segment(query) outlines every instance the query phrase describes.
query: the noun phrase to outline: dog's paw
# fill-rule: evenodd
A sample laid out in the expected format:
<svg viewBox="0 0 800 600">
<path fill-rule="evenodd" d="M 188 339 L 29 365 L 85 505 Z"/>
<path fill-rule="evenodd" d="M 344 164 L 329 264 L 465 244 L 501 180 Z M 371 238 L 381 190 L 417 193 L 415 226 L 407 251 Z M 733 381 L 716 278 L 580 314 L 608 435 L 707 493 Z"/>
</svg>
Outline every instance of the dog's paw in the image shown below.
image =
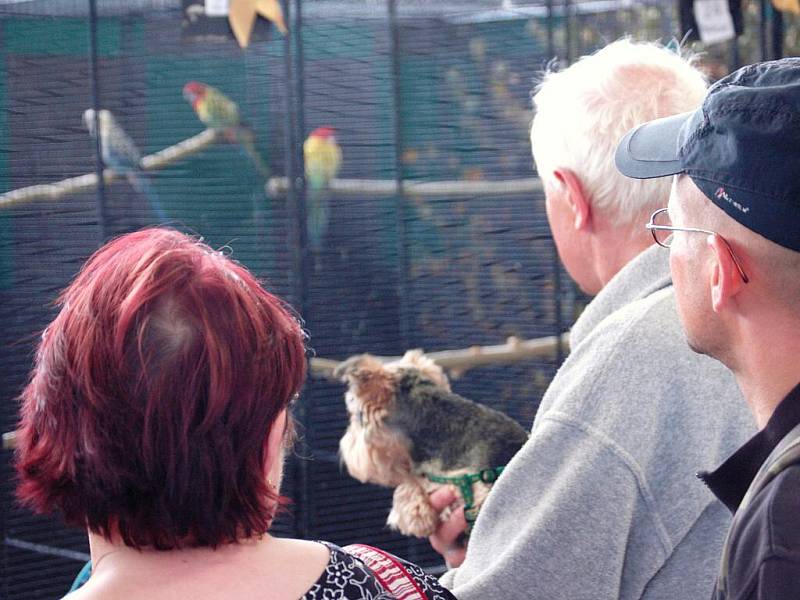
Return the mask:
<svg viewBox="0 0 800 600">
<path fill-rule="evenodd" d="M 386 523 L 391 527 L 406 535 L 423 538 L 428 536 L 435 532 L 439 524 L 439 516 L 429 503 L 427 492 L 415 483 L 403 483 L 395 489 L 393 506 Z"/>
<path fill-rule="evenodd" d="M 421 538 L 427 537 L 435 532 L 440 522 L 437 514 L 431 510 L 427 510 L 423 507 L 416 507 L 408 514 L 402 514 L 394 509 L 390 512 L 387 522 L 390 527 L 399 531 L 405 535 Z"/>
</svg>

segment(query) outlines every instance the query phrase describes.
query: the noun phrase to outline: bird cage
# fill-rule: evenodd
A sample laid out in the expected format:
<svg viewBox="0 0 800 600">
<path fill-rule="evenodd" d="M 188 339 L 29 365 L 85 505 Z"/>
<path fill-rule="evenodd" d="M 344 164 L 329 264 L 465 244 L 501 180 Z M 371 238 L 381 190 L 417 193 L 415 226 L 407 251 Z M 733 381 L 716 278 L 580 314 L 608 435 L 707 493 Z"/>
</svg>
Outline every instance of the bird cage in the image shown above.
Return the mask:
<svg viewBox="0 0 800 600">
<path fill-rule="evenodd" d="M 284 493 L 294 501 L 275 526 L 276 533 L 345 544 L 358 541 L 384 548 L 436 572 L 443 565 L 426 541 L 403 537 L 385 528 L 392 492 L 356 482 L 340 467 L 336 449 L 347 422 L 341 383 L 325 378 L 326 364 L 360 352 L 395 357 L 412 348 L 477 356 L 485 346 L 509 347 L 499 360 L 452 362 L 453 388 L 462 395 L 499 409 L 529 428 L 542 395 L 566 351 L 559 342 L 523 357 L 513 355 L 525 340 L 560 339 L 586 301 L 561 270 L 547 224 L 542 187 L 533 168 L 528 139 L 531 92 L 542 69 L 561 66 L 624 34 L 665 41 L 678 34 L 673 7 L 657 2 L 613 1 L 283 0 L 286 34 L 259 16 L 243 48 L 217 2 L 165 0 L 34 0 L 0 3 L 0 372 L 0 432 L 14 430 L 18 395 L 27 379 L 37 338 L 54 313 L 53 300 L 92 251 L 111 236 L 162 223 L 199 236 L 245 265 L 302 313 L 310 339 L 312 372 L 297 408 L 302 441 L 287 468 Z M 64 528 L 56 518 L 35 516 L 15 504 L 11 449 L 5 447 L 0 458 L 0 600 L 60 597 L 88 556 L 84 532 Z M 342 162 L 320 187 L 306 169 L 303 142 L 318 127 L 334 128 Z M 209 85 L 233 103 L 237 122 L 227 129 L 206 118 L 186 99 L 189 81 Z M 767 49 L 765 40 L 781 31 L 763 18 L 762 35 L 752 48 L 724 47 L 721 62 L 742 60 L 742 53 Z"/>
</svg>

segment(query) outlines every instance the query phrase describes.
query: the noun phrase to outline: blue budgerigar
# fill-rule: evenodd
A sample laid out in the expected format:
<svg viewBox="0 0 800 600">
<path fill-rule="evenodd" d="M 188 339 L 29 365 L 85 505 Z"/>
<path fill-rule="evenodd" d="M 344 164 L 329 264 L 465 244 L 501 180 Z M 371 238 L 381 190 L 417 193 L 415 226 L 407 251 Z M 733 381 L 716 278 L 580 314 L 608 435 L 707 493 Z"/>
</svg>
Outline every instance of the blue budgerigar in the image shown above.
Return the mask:
<svg viewBox="0 0 800 600">
<path fill-rule="evenodd" d="M 83 122 L 93 138 L 97 136 L 96 124 L 99 129 L 99 134 L 102 158 L 105 166 L 125 176 L 135 190 L 146 197 L 155 215 L 159 221 L 165 222 L 168 218 L 162 207 L 155 189 L 141 165 L 141 153 L 131 138 L 122 128 L 109 110 L 99 109 L 96 120 L 94 109 L 87 109 L 83 114 Z"/>
</svg>

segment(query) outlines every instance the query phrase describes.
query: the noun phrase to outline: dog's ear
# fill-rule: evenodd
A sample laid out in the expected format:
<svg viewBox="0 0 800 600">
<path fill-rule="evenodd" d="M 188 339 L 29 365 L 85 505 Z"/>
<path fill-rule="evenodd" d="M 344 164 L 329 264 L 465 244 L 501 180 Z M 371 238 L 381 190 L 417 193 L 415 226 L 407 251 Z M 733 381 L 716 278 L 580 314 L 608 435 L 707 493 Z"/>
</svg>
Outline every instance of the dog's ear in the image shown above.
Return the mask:
<svg viewBox="0 0 800 600">
<path fill-rule="evenodd" d="M 355 368 L 355 366 L 362 355 L 355 355 L 339 363 L 334 369 L 332 374 L 334 378 L 343 382 L 347 382 L 349 373 Z"/>
<path fill-rule="evenodd" d="M 408 350 L 400 360 L 395 365 L 400 368 L 409 367 L 417 369 L 423 377 L 428 378 L 440 387 L 447 391 L 451 391 L 450 383 L 442 368 L 420 350 L 415 348 L 414 350 Z"/>
<path fill-rule="evenodd" d="M 338 379 L 345 383 L 355 383 L 369 377 L 371 371 L 375 370 L 377 364 L 379 369 L 382 364 L 378 359 L 368 354 L 361 354 L 350 357 L 341 363 L 334 369 L 333 374 L 334 378 Z"/>
<path fill-rule="evenodd" d="M 366 421 L 370 422 L 385 415 L 394 397 L 396 381 L 394 373 L 387 369 L 382 361 L 375 357 L 368 354 L 363 354 L 349 358 L 338 366 L 333 374 L 349 385 L 361 405 Z"/>
</svg>

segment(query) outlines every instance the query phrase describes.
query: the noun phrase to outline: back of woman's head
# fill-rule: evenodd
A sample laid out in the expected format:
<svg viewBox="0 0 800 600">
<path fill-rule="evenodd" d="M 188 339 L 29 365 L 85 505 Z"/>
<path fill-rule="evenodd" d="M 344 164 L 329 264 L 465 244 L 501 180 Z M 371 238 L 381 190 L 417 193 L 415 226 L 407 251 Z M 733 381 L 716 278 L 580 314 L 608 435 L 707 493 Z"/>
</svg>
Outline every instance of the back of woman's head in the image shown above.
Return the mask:
<svg viewBox="0 0 800 600">
<path fill-rule="evenodd" d="M 265 447 L 269 429 L 303 383 L 306 365 L 302 330 L 280 299 L 265 291 L 245 268 L 204 244 L 178 232 L 159 228 L 125 235 L 107 244 L 92 256 L 59 299 L 61 310 L 42 336 L 31 379 L 22 394 L 17 461 L 20 500 L 40 512 L 62 511 L 66 521 L 107 536 L 118 533 L 127 545 L 167 549 L 188 545 L 217 545 L 266 532 L 274 516 L 278 498 L 266 481 Z"/>
</svg>

